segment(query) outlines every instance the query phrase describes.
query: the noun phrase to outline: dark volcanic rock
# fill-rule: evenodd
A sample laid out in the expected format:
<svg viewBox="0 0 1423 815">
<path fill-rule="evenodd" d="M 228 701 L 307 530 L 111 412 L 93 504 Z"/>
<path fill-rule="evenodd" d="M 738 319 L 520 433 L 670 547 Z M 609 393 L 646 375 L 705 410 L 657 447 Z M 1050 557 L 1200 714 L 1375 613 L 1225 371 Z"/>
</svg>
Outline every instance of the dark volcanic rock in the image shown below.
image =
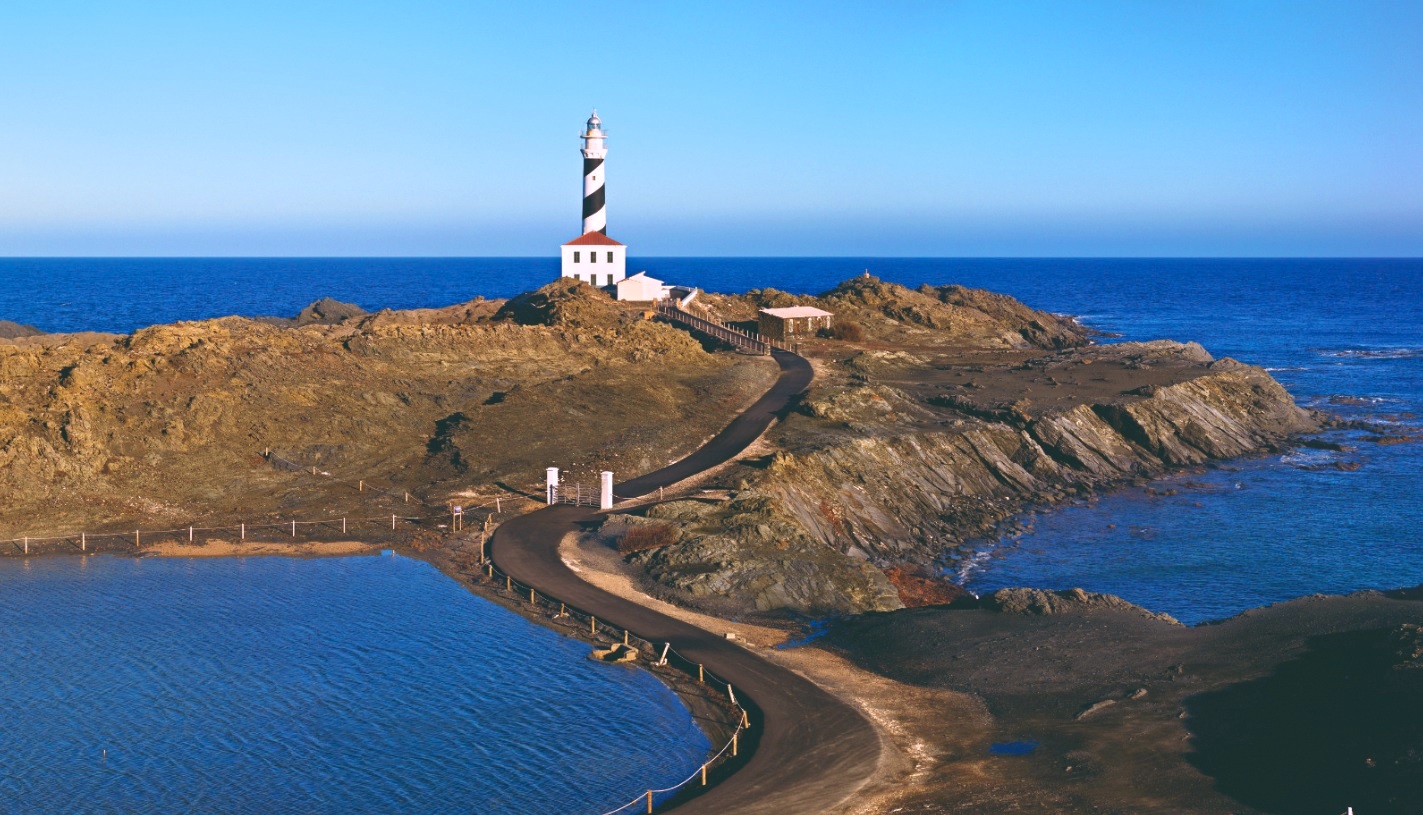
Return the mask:
<svg viewBox="0 0 1423 815">
<path fill-rule="evenodd" d="M 984 607 L 1004 613 L 1019 614 L 1048 615 L 1100 610 L 1127 611 L 1138 613 L 1148 618 L 1176 625 L 1181 625 L 1176 619 L 1167 614 L 1155 613 L 1113 595 L 1087 592 L 1079 588 L 1056 591 L 1051 591 L 1032 588 L 1004 588 L 996 591 L 981 600 Z"/>
<path fill-rule="evenodd" d="M 1415 812 L 1423 798 L 1423 669 L 1422 588 L 1405 591 L 1305 598 L 1254 610 L 1214 624 L 1186 628 L 1147 618 L 1130 605 L 1071 593 L 1010 591 L 992 602 L 1022 613 L 942 608 L 911 609 L 835 620 L 822 641 L 862 666 L 903 682 L 972 693 L 987 702 L 998 738 L 1031 738 L 1041 744 L 1030 763 L 986 771 L 1006 773 L 1012 796 L 1061 795 L 1071 802 L 1039 811 L 1215 813 L 1344 812 Z M 975 812 L 951 790 L 904 801 L 905 811 Z M 950 757 L 943 773 L 985 771 L 977 754 Z"/>
<path fill-rule="evenodd" d="M 1401 664 L 1417 664 L 1412 658 L 1399 662 L 1399 633 L 1403 633 L 1407 652 L 1417 647 L 1417 625 L 1406 624 L 1396 629 L 1343 632 L 1310 637 L 1303 654 L 1276 667 L 1270 675 L 1194 696 L 1186 701 L 1195 750 L 1188 759 L 1231 797 L 1268 812 L 1342 811 L 1350 805 L 1358 812 L 1396 813 L 1417 812 L 1423 805 L 1423 672 L 1397 670 Z"/>
<path fill-rule="evenodd" d="M 368 313 L 357 305 L 340 302 L 328 296 L 312 303 L 302 310 L 296 318 L 296 325 L 301 326 L 312 324 L 324 324 L 331 325 L 340 323 L 346 320 L 363 316 Z"/>
</svg>

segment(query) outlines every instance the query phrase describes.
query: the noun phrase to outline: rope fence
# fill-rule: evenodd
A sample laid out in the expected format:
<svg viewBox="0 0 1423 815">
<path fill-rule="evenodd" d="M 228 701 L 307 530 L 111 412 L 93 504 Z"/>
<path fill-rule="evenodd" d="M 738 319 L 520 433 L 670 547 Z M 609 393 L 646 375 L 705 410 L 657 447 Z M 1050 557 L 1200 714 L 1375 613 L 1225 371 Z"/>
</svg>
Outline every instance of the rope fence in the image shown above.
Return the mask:
<svg viewBox="0 0 1423 815">
<path fill-rule="evenodd" d="M 436 514 L 393 513 L 368 516 L 330 516 L 315 520 L 290 519 L 274 521 L 263 520 L 256 523 L 240 522 L 217 526 L 192 524 L 168 529 L 142 529 L 91 532 L 83 531 L 43 536 L 30 535 L 0 540 L 0 546 L 12 546 L 23 554 L 30 554 L 30 545 L 69 544 L 81 552 L 88 552 L 91 542 L 132 541 L 136 551 L 146 541 L 177 538 L 195 542 L 197 533 L 234 533 L 240 541 L 246 541 L 250 533 L 269 531 L 285 532 L 294 539 L 301 530 L 322 527 L 345 534 L 356 528 L 374 526 L 395 532 L 401 524 L 414 525 L 443 522 L 450 531 L 462 531 L 465 519 L 472 516 L 486 527 L 497 522 L 500 515 L 510 514 L 518 502 L 533 502 L 527 495 L 513 495 L 474 499 L 483 503 L 444 507 Z M 342 481 L 312 465 L 304 465 L 278 455 L 268 448 L 261 455 L 279 469 L 332 479 L 337 483 L 349 486 L 358 493 L 369 493 L 408 504 L 413 502 L 426 511 L 437 508 L 408 491 L 381 488 L 364 479 L 354 482 Z M 111 528 L 120 522 L 98 523 L 101 528 Z"/>
<path fill-rule="evenodd" d="M 87 552 L 89 542 L 118 539 L 133 541 L 136 547 L 141 547 L 144 540 L 165 539 L 174 536 L 185 536 L 189 542 L 194 542 L 197 532 L 216 532 L 237 533 L 239 540 L 246 540 L 249 533 L 262 530 L 274 530 L 289 531 L 291 537 L 297 537 L 299 528 L 317 526 L 329 527 L 344 534 L 351 528 L 364 524 L 374 524 L 383 528 L 388 523 L 391 530 L 397 529 L 399 523 L 415 524 L 428 521 L 447 519 L 448 516 L 414 516 L 394 514 L 371 517 L 353 517 L 327 518 L 319 520 L 295 520 L 259 523 L 255 524 L 241 523 L 225 526 L 187 526 L 168 529 L 139 529 L 117 532 L 73 533 L 51 536 L 26 536 L 0 540 L 0 544 L 18 545 L 26 555 L 31 544 L 56 543 L 70 543 Z"/>
<path fill-rule="evenodd" d="M 738 701 L 732 684 L 706 669 L 704 665 L 682 655 L 667 642 L 657 643 L 640 636 L 627 629 L 600 620 L 594 615 L 543 594 L 498 568 L 484 553 L 481 544 L 479 568 L 483 577 L 499 591 L 520 603 L 550 612 L 552 620 L 590 639 L 618 644 L 648 653 L 650 666 L 678 670 L 719 694 L 725 694 L 724 703 L 729 709 L 735 725 L 727 741 L 686 778 L 668 787 L 648 789 L 616 808 L 601 814 L 614 815 L 635 811 L 653 812 L 657 803 L 699 781 L 701 786 L 708 786 L 708 772 L 738 756 L 743 734 L 751 728 L 750 714 Z"/>
</svg>

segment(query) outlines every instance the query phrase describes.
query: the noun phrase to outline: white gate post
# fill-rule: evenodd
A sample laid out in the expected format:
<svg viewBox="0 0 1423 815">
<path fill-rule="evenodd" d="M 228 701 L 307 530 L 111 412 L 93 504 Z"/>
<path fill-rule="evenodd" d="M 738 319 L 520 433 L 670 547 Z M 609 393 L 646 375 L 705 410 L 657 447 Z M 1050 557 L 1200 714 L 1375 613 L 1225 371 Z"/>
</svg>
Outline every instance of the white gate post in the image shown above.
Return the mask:
<svg viewBox="0 0 1423 815">
<path fill-rule="evenodd" d="M 613 508 L 613 474 L 610 470 L 601 472 L 600 509 L 605 510 Z"/>
<path fill-rule="evenodd" d="M 550 467 L 546 469 L 546 503 L 553 504 L 557 500 L 558 477 L 559 470 L 555 467 Z"/>
</svg>

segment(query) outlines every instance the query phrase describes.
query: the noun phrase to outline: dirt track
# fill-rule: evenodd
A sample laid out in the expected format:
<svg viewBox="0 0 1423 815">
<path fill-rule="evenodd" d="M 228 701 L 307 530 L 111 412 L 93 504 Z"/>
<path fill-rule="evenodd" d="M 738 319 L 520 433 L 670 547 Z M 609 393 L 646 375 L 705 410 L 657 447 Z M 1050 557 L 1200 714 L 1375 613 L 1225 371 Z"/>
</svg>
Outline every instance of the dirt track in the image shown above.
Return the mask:
<svg viewBox="0 0 1423 815">
<path fill-rule="evenodd" d="M 594 517 L 593 510 L 556 505 L 501 525 L 492 542 L 492 557 L 499 568 L 521 582 L 654 642 L 669 642 L 675 650 L 733 684 L 753 720 L 752 755 L 739 770 L 709 792 L 674 808 L 681 814 L 741 812 L 750 815 L 791 815 L 829 811 L 860 789 L 875 772 L 881 749 L 878 733 L 858 711 L 797 674 L 770 663 L 737 644 L 589 585 L 564 564 L 557 549 L 563 536 Z M 781 373 L 775 385 L 759 400 L 695 453 L 665 468 L 617 485 L 615 491 L 619 497 L 633 498 L 670 485 L 728 460 L 750 445 L 811 381 L 814 372 L 804 358 L 777 352 Z"/>
</svg>

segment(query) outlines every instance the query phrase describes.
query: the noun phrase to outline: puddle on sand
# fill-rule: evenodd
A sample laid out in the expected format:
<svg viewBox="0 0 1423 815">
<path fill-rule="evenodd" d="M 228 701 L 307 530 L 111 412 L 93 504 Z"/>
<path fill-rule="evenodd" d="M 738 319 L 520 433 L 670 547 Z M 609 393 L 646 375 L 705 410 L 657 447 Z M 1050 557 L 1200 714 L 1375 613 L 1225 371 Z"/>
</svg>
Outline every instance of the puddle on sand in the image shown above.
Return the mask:
<svg viewBox="0 0 1423 815">
<path fill-rule="evenodd" d="M 1015 741 L 994 743 L 990 745 L 989 753 L 993 755 L 1010 756 L 1019 756 L 1032 754 L 1039 747 L 1039 742 L 1034 740 Z"/>
<path fill-rule="evenodd" d="M 775 649 L 780 650 L 792 648 L 808 644 L 827 634 L 829 621 L 824 619 L 811 620 L 807 623 L 802 636 L 781 643 L 774 646 Z"/>
</svg>

